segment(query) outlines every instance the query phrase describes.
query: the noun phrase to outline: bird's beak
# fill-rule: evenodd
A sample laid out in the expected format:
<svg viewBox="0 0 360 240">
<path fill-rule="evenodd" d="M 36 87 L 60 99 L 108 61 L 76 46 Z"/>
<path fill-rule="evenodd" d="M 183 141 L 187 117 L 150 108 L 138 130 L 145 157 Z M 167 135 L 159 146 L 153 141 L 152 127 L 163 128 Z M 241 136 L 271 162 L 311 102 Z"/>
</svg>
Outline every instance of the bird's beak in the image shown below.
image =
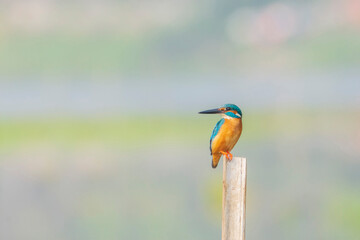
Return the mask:
<svg viewBox="0 0 360 240">
<path fill-rule="evenodd" d="M 225 112 L 217 108 L 214 109 L 212 109 L 199 112 L 199 114 L 217 114 Z"/>
</svg>

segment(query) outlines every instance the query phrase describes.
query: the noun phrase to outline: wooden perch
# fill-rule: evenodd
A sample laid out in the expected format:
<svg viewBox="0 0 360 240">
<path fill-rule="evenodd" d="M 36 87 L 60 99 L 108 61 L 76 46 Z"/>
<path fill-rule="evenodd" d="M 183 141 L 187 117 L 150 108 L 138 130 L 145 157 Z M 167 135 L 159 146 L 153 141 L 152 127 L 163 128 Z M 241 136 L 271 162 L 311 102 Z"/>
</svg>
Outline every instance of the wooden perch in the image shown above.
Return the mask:
<svg viewBox="0 0 360 240">
<path fill-rule="evenodd" d="M 223 161 L 223 191 L 222 214 L 222 240 L 245 240 L 245 224 L 246 202 L 246 158 L 235 157 L 230 161 L 226 160 L 224 156 Z"/>
</svg>

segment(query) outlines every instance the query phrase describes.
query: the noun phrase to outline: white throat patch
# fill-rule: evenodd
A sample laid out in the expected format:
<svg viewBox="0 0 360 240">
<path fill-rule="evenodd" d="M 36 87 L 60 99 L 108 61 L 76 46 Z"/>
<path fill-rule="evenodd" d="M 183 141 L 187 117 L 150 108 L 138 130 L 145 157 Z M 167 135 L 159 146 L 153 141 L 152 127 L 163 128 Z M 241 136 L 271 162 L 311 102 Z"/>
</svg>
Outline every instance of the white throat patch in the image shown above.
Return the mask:
<svg viewBox="0 0 360 240">
<path fill-rule="evenodd" d="M 225 114 L 222 114 L 222 117 L 225 119 L 234 119 L 234 118 L 229 116 Z M 235 115 L 239 117 L 240 118 L 241 118 L 240 114 L 236 113 Z"/>
</svg>

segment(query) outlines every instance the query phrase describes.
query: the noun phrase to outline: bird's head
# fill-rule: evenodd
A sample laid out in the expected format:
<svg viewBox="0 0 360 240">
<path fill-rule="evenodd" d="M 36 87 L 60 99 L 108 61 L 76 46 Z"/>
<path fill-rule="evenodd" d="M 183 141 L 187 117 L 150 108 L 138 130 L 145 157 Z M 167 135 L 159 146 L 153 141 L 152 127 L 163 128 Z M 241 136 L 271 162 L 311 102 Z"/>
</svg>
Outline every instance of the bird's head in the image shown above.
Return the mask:
<svg viewBox="0 0 360 240">
<path fill-rule="evenodd" d="M 218 108 L 208 110 L 200 112 L 198 113 L 201 114 L 222 114 L 224 118 L 242 118 L 242 113 L 239 107 L 233 104 L 226 104 L 222 106 L 221 106 Z"/>
</svg>

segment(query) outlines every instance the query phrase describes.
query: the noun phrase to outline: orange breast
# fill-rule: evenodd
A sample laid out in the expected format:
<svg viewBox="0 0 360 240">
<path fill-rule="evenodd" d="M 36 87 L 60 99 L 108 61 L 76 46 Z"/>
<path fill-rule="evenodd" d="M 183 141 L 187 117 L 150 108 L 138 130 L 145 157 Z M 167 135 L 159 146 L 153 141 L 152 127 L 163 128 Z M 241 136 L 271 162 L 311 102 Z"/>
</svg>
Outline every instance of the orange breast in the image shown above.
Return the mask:
<svg viewBox="0 0 360 240">
<path fill-rule="evenodd" d="M 231 119 L 225 119 L 225 121 L 218 133 L 216 137 L 213 139 L 212 144 L 212 154 L 215 154 L 221 152 L 219 151 L 229 152 L 231 151 L 237 142 L 241 134 L 242 130 L 242 120 L 233 118 Z"/>
</svg>

